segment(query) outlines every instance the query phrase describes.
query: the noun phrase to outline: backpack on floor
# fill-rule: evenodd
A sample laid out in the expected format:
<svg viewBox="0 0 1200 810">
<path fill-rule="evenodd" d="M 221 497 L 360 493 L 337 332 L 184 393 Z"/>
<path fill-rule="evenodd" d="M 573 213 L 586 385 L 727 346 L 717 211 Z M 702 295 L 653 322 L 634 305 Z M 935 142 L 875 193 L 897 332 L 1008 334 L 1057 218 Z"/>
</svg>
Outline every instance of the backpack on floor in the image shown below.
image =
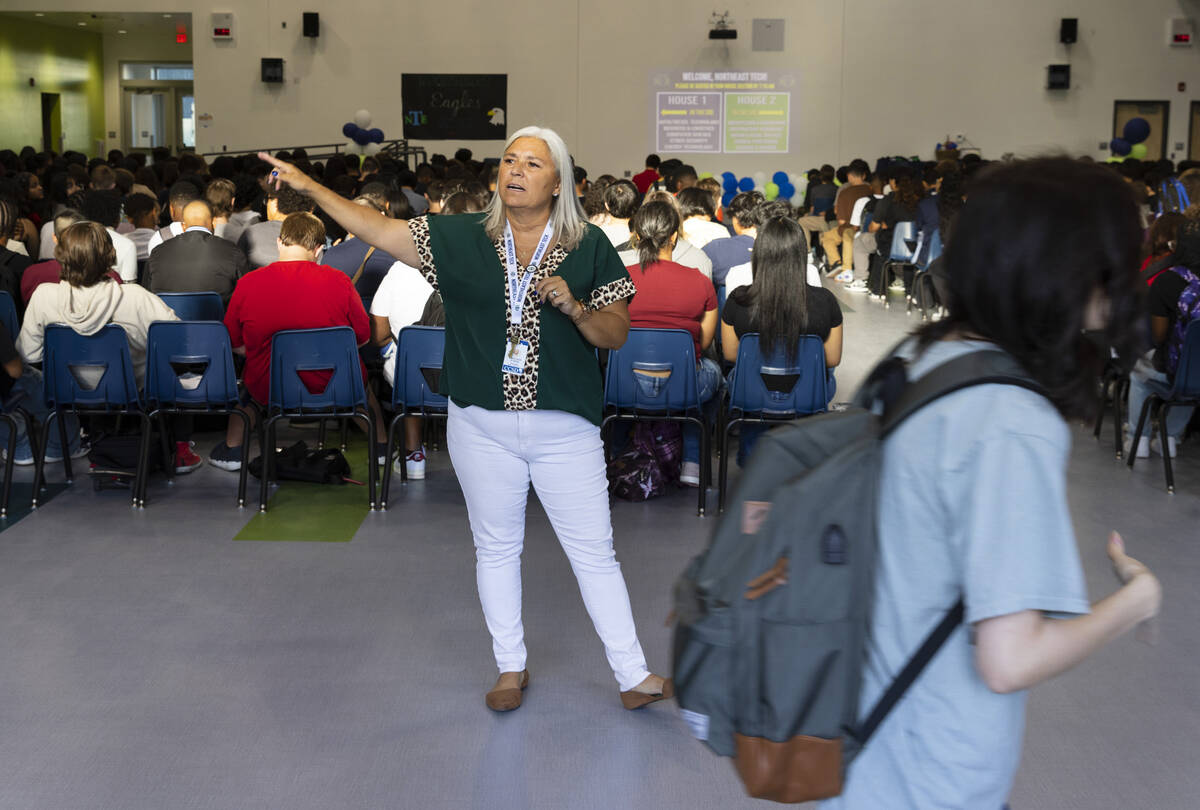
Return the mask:
<svg viewBox="0 0 1200 810">
<path fill-rule="evenodd" d="M 1200 318 L 1200 276 L 1185 266 L 1177 266 L 1170 269 L 1183 279 L 1187 285 L 1180 294 L 1177 303 L 1177 310 L 1173 326 L 1166 344 L 1166 372 L 1173 377 L 1177 369 L 1184 344 L 1187 328 L 1192 321 Z"/>
<path fill-rule="evenodd" d="M 294 445 L 276 452 L 273 471 L 275 480 L 281 481 L 288 480 L 327 484 L 345 484 L 351 473 L 351 466 L 338 448 L 310 449 L 304 441 L 298 441 Z M 263 472 L 263 456 L 261 455 L 250 461 L 248 470 L 250 474 L 261 480 Z"/>
<path fill-rule="evenodd" d="M 666 421 L 637 421 L 634 426 L 629 448 L 608 463 L 609 494 L 628 501 L 644 501 L 664 494 L 679 480 L 682 452 L 682 433 L 677 423 Z"/>
<path fill-rule="evenodd" d="M 749 795 L 793 804 L 840 795 L 846 767 L 963 618 L 962 600 L 949 610 L 861 724 L 859 698 L 871 612 L 878 527 L 877 506 L 883 439 L 909 416 L 940 397 L 973 385 L 1000 382 L 1041 391 L 1009 354 L 987 349 L 951 359 L 909 385 L 904 360 L 893 357 L 874 369 L 852 409 L 808 417 L 764 434 L 736 490 L 733 508 L 723 516 L 706 551 L 694 558 L 674 587 L 673 677 L 679 704 L 692 733 L 719 755 L 731 757 Z"/>
</svg>

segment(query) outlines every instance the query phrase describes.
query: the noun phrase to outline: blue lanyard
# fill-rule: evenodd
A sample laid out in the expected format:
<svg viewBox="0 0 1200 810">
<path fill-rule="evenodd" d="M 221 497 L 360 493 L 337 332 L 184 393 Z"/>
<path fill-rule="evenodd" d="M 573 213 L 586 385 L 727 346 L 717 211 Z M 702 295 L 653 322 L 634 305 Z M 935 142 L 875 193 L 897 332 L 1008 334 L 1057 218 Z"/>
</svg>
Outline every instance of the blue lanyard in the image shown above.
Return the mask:
<svg viewBox="0 0 1200 810">
<path fill-rule="evenodd" d="M 521 318 L 528 291 L 540 263 L 548 247 L 553 234 L 553 222 L 548 220 L 538 245 L 524 274 L 520 273 L 511 226 L 507 222 L 504 233 L 509 293 L 510 325 L 517 328 L 521 323 Z"/>
</svg>

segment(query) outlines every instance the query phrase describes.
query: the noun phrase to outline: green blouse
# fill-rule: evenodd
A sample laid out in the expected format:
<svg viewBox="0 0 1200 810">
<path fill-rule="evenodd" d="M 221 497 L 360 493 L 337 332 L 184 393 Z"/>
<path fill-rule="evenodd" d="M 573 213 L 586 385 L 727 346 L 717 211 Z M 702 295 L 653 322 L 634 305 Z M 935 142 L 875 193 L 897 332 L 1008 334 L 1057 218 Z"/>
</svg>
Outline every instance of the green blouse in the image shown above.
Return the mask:
<svg viewBox="0 0 1200 810">
<path fill-rule="evenodd" d="M 507 344 L 509 286 L 505 267 L 503 239 L 491 240 L 485 231 L 481 213 L 413 218 L 408 222 L 420 257 L 420 271 L 442 296 L 446 320 L 446 346 L 439 389 L 459 406 L 475 405 L 490 410 L 558 410 L 577 414 L 599 426 L 602 414 L 602 381 L 594 349 L 568 317 L 550 305 L 542 306 L 532 296 L 538 280 L 556 274 L 565 279 L 574 297 L 592 310 L 632 297 L 636 289 L 611 243 L 599 228 L 589 224 L 580 245 L 568 254 L 559 243 L 547 252 L 529 289 L 517 337 L 530 345 L 523 375 L 502 373 L 501 364 Z"/>
</svg>

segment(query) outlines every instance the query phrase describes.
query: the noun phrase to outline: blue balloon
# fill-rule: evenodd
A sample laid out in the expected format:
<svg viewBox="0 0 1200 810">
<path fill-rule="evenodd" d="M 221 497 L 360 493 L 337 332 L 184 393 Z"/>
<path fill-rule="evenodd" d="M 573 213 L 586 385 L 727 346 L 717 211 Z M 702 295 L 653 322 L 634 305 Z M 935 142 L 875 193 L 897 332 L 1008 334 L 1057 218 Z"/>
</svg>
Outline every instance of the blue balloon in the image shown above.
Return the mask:
<svg viewBox="0 0 1200 810">
<path fill-rule="evenodd" d="M 721 203 L 722 207 L 728 207 L 733 199 L 736 195 L 736 192 L 732 190 L 727 190 L 721 198 Z"/>
<path fill-rule="evenodd" d="M 348 122 L 343 125 L 342 132 L 345 137 L 349 138 L 353 138 L 355 132 L 358 128 L 354 122 Z"/>
<path fill-rule="evenodd" d="M 795 194 L 796 190 L 793 184 L 789 182 L 779 184 L 779 198 L 788 199 L 790 200 Z"/>
<path fill-rule="evenodd" d="M 753 178 L 749 177 L 742 177 L 738 184 L 738 187 L 741 191 L 746 192 L 753 190 L 755 185 Z"/>
<path fill-rule="evenodd" d="M 782 171 L 776 171 L 772 177 L 772 181 L 780 187 L 782 192 L 782 188 L 789 183 L 789 178 L 786 172 Z"/>
<path fill-rule="evenodd" d="M 1151 131 L 1151 127 L 1149 123 L 1145 118 L 1137 117 L 1128 121 L 1124 126 L 1122 139 L 1131 145 L 1135 145 L 1144 141 L 1149 137 Z"/>
<path fill-rule="evenodd" d="M 373 128 L 368 131 L 369 141 L 380 145 L 385 140 L 385 136 L 382 130 L 378 128 Z"/>
<path fill-rule="evenodd" d="M 723 186 L 723 191 L 731 193 L 736 193 L 738 189 L 738 182 L 736 178 L 731 176 L 724 179 Z"/>
<path fill-rule="evenodd" d="M 360 146 L 365 146 L 371 142 L 371 137 L 369 132 L 364 129 L 356 127 L 356 130 L 351 138 Z"/>
<path fill-rule="evenodd" d="M 734 181 L 735 185 L 737 179 L 735 174 L 730 171 L 724 171 L 721 176 L 723 180 L 728 181 Z"/>
<path fill-rule="evenodd" d="M 1110 148 L 1113 154 L 1119 156 L 1127 156 L 1131 152 L 1132 146 L 1129 142 L 1121 138 L 1113 138 L 1110 143 Z"/>
</svg>

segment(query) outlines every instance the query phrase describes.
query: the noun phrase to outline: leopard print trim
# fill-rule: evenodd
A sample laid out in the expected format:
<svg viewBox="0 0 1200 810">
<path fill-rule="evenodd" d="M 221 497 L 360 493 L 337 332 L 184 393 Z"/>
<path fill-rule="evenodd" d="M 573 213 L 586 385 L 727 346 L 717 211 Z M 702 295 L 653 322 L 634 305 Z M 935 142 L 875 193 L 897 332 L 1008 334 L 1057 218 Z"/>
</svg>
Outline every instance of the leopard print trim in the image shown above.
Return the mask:
<svg viewBox="0 0 1200 810">
<path fill-rule="evenodd" d="M 410 232 L 413 238 L 420 261 L 418 269 L 427 282 L 431 284 L 435 292 L 438 291 L 437 272 L 432 252 L 428 216 L 419 216 L 408 221 Z"/>
<path fill-rule="evenodd" d="M 609 282 L 596 288 L 587 299 L 584 306 L 593 311 L 601 309 L 618 301 L 632 298 L 636 292 L 636 288 L 631 279 L 627 277 Z"/>
<path fill-rule="evenodd" d="M 502 374 L 504 409 L 517 411 L 536 409 L 539 371 L 541 307 L 532 298 L 534 288 L 539 281 L 555 273 L 568 254 L 557 242 L 545 256 L 530 287 L 529 296 L 522 311 L 521 323 L 516 331 L 517 339 L 528 341 L 530 345 L 524 374 Z M 503 239 L 497 239 L 494 244 L 501 267 L 506 268 L 506 260 Z M 507 270 L 505 269 L 505 313 L 509 312 L 511 292 L 507 280 Z"/>
</svg>

